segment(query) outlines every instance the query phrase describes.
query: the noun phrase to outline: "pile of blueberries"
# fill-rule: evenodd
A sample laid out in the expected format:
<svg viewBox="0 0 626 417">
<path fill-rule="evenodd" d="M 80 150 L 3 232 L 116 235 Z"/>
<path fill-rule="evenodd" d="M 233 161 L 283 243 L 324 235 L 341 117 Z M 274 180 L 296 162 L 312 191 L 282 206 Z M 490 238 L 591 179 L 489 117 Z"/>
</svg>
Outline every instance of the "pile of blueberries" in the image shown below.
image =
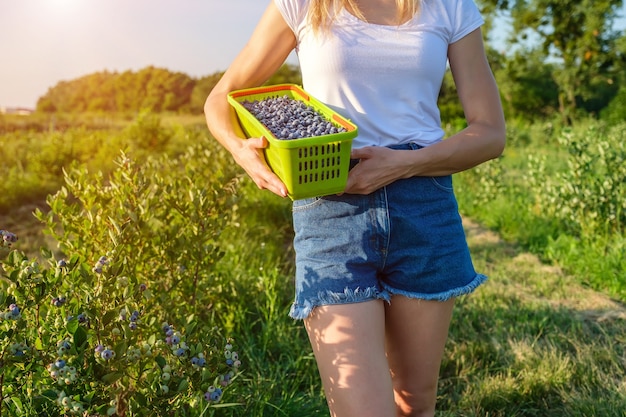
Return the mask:
<svg viewBox="0 0 626 417">
<path fill-rule="evenodd" d="M 285 140 L 314 137 L 346 132 L 345 128 L 335 125 L 311 106 L 302 101 L 292 98 L 286 95 L 278 97 L 268 97 L 261 100 L 246 100 L 241 103 L 253 116 L 269 129 L 272 134 L 278 139 Z"/>
</svg>

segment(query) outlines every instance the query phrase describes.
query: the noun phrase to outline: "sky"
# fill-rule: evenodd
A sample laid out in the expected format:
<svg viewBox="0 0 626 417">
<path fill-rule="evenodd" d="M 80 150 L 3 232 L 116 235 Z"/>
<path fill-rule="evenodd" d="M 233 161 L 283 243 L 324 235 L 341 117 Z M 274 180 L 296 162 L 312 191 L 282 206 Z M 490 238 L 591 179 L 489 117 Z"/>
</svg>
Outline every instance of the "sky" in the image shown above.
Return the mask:
<svg viewBox="0 0 626 417">
<path fill-rule="evenodd" d="M 67 81 L 100 71 L 137 71 L 148 66 L 153 66 L 181 72 L 193 77 L 202 77 L 226 69 L 246 42 L 270 0 L 0 0 L 0 106 L 34 108 L 38 99 L 60 81 Z M 297 58 L 293 54 L 288 61 L 295 63 Z"/>
<path fill-rule="evenodd" d="M 185 73 L 193 77 L 200 77 L 225 70 L 247 41 L 269 0 L 0 0 L 0 106 L 34 108 L 38 99 L 61 80 L 69 80 L 104 70 L 122 72 L 128 70 L 136 71 L 151 65 Z"/>
</svg>

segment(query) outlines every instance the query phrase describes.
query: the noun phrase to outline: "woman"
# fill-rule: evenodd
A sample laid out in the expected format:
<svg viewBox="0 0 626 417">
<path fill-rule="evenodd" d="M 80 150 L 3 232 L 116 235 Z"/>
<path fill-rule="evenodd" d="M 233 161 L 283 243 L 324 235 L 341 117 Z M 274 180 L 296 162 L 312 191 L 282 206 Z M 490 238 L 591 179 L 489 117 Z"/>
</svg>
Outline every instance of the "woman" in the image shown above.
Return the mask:
<svg viewBox="0 0 626 417">
<path fill-rule="evenodd" d="M 206 100 L 205 113 L 209 129 L 259 187 L 286 197 L 286 188 L 267 166 L 263 158 L 264 138 L 241 139 L 236 133 L 226 95 L 233 90 L 261 85 L 280 67 L 293 49 L 298 52 L 305 90 L 359 126 L 351 156 L 354 162 L 344 194 L 293 202 L 296 260 L 296 297 L 289 315 L 304 322 L 318 366 L 332 417 L 434 416 L 438 377 L 455 297 L 471 292 L 487 278 L 474 271 L 453 192 L 451 175 L 501 155 L 505 142 L 505 124 L 497 87 L 485 56 L 480 27 L 484 23 L 472 0 L 272 0 L 247 44 Z M 436 101 L 448 62 L 451 68 L 468 127 L 444 140 Z"/>
</svg>

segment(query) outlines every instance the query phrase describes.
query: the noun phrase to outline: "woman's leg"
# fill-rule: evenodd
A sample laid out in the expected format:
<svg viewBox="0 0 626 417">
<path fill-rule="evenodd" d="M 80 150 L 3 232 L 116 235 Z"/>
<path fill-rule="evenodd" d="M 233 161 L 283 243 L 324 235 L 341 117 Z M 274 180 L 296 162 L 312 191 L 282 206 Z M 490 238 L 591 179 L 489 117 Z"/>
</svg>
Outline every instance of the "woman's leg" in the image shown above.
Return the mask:
<svg viewBox="0 0 626 417">
<path fill-rule="evenodd" d="M 382 299 L 357 303 L 316 307 L 305 321 L 306 327 L 317 362 L 332 417 L 394 417 L 395 411 L 392 383 L 385 351 L 385 303 Z"/>
<path fill-rule="evenodd" d="M 391 370 L 398 416 L 425 417 L 434 417 L 439 373 L 454 303 L 453 299 L 444 302 L 419 300 L 396 295 L 392 297 L 390 304 L 386 305 L 386 331 L 388 363 Z"/>
</svg>

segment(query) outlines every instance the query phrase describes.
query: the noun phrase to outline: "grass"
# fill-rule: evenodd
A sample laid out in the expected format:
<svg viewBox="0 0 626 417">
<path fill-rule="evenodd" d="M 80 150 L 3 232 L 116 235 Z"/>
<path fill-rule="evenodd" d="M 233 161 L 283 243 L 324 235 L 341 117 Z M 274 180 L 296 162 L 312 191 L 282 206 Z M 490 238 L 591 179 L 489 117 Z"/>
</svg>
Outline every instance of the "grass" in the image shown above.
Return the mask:
<svg viewBox="0 0 626 417">
<path fill-rule="evenodd" d="M 438 417 L 585 417 L 590 416 L 626 417 L 626 306 L 603 293 L 585 286 L 583 278 L 571 276 L 556 266 L 546 264 L 516 243 L 508 241 L 466 217 L 466 230 L 477 270 L 487 274 L 491 279 L 475 293 L 458 300 L 441 371 Z M 235 337 L 246 361 L 238 384 L 233 385 L 235 407 L 214 409 L 214 416 L 328 416 L 311 349 L 302 325 L 287 316 L 293 293 L 293 271 L 289 203 L 257 188 L 248 181 L 243 182 L 239 226 L 225 232 L 223 244 L 226 255 L 219 265 L 219 272 L 230 278 L 229 298 L 216 308 L 227 331 Z M 36 255 L 38 247 L 53 245 L 41 235 L 41 228 L 30 214 L 33 206 L 24 206 L 0 215 L 0 228 L 18 233 L 20 250 Z M 173 118 L 163 124 L 173 127 L 182 122 Z M 539 230 L 526 230 L 531 235 L 541 239 Z M 501 211 L 504 220 L 506 210 L 503 204 Z M 177 136 L 181 141 L 188 136 L 181 134 Z M 509 239 L 516 233 L 504 235 Z M 196 119 L 185 122 L 195 124 Z"/>
<path fill-rule="evenodd" d="M 501 240 L 498 236 L 468 221 L 467 232 L 477 269 L 485 272 L 492 278 L 474 294 L 460 300 L 452 325 L 440 385 L 439 416 L 626 416 L 625 350 L 626 332 L 626 307 L 602 294 L 582 286 L 557 268 L 542 264 L 535 256 Z"/>
<path fill-rule="evenodd" d="M 474 294 L 461 298 L 457 305 L 441 370 L 438 417 L 546 417 L 626 416 L 626 352 L 624 348 L 626 340 L 626 307 L 603 294 L 585 287 L 556 267 L 544 264 L 536 257 L 478 224 L 467 219 L 466 230 L 477 269 L 489 275 L 491 279 Z M 228 264 L 237 266 L 240 276 L 246 276 L 244 264 L 253 265 L 254 272 L 248 268 L 249 280 L 256 283 L 258 294 L 257 304 L 241 311 L 234 321 L 236 332 L 245 338 L 246 354 L 250 359 L 245 376 L 246 391 L 255 394 L 241 397 L 244 406 L 227 411 L 230 416 L 325 416 L 327 412 L 310 347 L 301 325 L 287 317 L 292 291 L 289 239 L 288 208 L 274 197 L 266 196 L 250 187 L 242 221 L 247 225 L 239 230 L 241 239 L 231 238 L 232 242 L 241 241 L 247 244 L 232 247 L 238 254 L 224 258 Z M 259 257 L 261 244 L 264 252 L 268 258 Z"/>
<path fill-rule="evenodd" d="M 544 264 L 536 257 L 478 224 L 466 219 L 466 231 L 477 269 L 489 275 L 490 280 L 475 293 L 458 301 L 441 370 L 438 417 L 546 417 L 626 416 L 626 325 L 626 307 L 601 293 L 585 287 L 556 267 Z M 226 256 L 219 267 L 229 273 L 233 281 L 231 304 L 218 310 L 227 312 L 228 332 L 234 334 L 246 360 L 245 370 L 235 390 L 237 406 L 219 409 L 219 416 L 326 416 L 327 411 L 311 350 L 302 325 L 286 317 L 293 291 L 288 202 L 258 191 L 248 182 L 245 187 L 239 227 L 232 229 L 227 237 Z M 37 227 L 32 225 L 21 231 L 27 235 L 36 232 Z"/>
</svg>

